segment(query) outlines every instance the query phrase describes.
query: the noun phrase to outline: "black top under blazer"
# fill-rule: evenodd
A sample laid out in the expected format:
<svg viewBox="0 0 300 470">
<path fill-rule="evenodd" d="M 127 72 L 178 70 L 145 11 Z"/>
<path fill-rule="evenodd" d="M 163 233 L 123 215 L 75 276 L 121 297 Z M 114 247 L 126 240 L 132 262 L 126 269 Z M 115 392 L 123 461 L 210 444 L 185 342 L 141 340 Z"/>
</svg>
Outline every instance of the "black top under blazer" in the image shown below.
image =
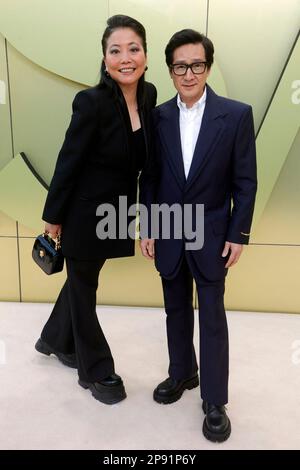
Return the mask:
<svg viewBox="0 0 300 470">
<path fill-rule="evenodd" d="M 132 130 L 129 113 L 121 90 L 111 78 L 105 78 L 101 85 L 81 91 L 75 96 L 71 121 L 59 154 L 43 212 L 43 220 L 53 224 L 62 224 L 62 248 L 64 256 L 85 260 L 130 256 L 134 255 L 134 241 L 130 238 L 118 239 L 118 223 L 117 227 L 117 238 L 100 240 L 96 234 L 96 226 L 102 217 L 96 216 L 96 208 L 103 203 L 109 203 L 115 206 L 117 222 L 119 217 L 119 196 L 128 196 L 128 207 L 136 202 L 137 194 L 137 185 L 139 170 L 133 146 Z M 145 141 L 146 156 L 143 172 L 149 163 L 151 126 L 150 117 L 150 110 L 155 107 L 157 94 L 154 85 L 140 80 L 138 88 L 138 108 Z M 127 218 L 128 223 L 133 219 Z"/>
</svg>

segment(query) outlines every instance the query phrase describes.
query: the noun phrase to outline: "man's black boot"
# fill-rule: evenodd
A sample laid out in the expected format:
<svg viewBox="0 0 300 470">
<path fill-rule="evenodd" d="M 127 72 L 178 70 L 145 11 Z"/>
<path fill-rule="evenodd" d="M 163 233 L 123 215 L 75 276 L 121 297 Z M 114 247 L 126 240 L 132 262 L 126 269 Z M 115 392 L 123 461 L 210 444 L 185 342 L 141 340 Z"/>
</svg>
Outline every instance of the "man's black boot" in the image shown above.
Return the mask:
<svg viewBox="0 0 300 470">
<path fill-rule="evenodd" d="M 223 442 L 228 439 L 231 433 L 231 424 L 229 419 L 227 415 L 225 406 L 214 405 L 207 402 L 203 401 L 202 407 L 204 412 L 206 416 L 203 423 L 203 433 L 205 437 L 209 440 L 213 442 Z"/>
</svg>

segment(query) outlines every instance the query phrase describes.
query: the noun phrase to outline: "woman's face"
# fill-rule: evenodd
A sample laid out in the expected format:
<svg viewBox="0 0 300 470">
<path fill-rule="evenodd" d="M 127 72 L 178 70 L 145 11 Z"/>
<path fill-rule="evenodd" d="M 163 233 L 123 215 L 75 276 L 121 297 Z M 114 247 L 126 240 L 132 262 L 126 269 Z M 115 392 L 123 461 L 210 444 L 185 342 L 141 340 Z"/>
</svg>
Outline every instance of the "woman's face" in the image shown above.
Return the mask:
<svg viewBox="0 0 300 470">
<path fill-rule="evenodd" d="M 145 71 L 146 63 L 146 56 L 142 44 L 141 38 L 129 27 L 116 29 L 108 38 L 106 51 L 104 59 L 107 71 L 114 80 L 121 86 L 129 86 L 137 83 L 139 79 Z"/>
</svg>

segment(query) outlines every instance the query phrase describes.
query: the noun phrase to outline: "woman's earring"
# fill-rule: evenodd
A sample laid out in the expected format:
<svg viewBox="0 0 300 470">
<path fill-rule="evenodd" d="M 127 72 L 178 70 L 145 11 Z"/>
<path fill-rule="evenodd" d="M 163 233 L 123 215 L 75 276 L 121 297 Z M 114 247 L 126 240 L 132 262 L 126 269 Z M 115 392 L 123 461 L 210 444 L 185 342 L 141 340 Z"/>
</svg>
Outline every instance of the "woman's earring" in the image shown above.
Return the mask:
<svg viewBox="0 0 300 470">
<path fill-rule="evenodd" d="M 149 70 L 148 69 L 148 66 L 146 64 L 145 71 Z"/>
<path fill-rule="evenodd" d="M 107 77 L 110 77 L 110 75 L 108 71 L 107 70 L 106 68 L 104 72 Z"/>
</svg>

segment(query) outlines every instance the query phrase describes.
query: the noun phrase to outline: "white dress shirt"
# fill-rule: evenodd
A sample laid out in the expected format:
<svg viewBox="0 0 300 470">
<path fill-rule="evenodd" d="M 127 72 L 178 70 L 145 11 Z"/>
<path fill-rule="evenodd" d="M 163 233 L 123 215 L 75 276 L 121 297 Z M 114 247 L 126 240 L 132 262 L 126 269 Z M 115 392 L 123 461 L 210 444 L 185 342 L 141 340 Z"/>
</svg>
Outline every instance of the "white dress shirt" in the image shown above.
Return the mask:
<svg viewBox="0 0 300 470">
<path fill-rule="evenodd" d="M 204 92 L 201 97 L 191 108 L 187 108 L 185 103 L 181 101 L 179 94 L 177 96 L 177 104 L 179 108 L 180 112 L 180 131 L 181 145 L 183 158 L 184 168 L 186 179 L 188 178 L 188 174 L 190 169 L 197 140 L 200 130 L 204 111 L 206 102 L 206 86 Z"/>
</svg>

